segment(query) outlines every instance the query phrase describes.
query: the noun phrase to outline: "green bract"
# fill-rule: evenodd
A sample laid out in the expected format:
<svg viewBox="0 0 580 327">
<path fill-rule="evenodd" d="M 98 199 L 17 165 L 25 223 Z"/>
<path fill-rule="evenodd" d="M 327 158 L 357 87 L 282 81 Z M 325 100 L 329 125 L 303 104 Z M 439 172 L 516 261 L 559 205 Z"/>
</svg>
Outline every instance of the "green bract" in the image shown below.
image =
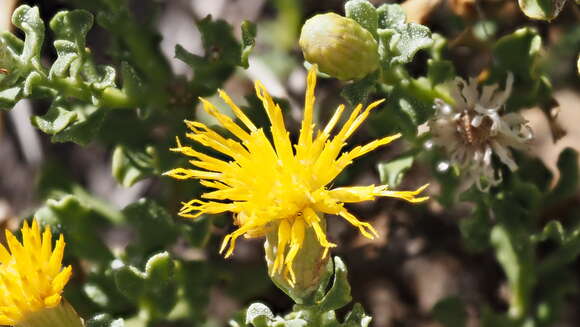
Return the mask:
<svg viewBox="0 0 580 327">
<path fill-rule="evenodd" d="M 317 64 L 320 71 L 342 80 L 355 80 L 360 79 L 377 69 L 379 64 L 378 45 L 372 34 L 353 20 L 333 13 L 316 15 L 305 22 L 302 28 L 299 42 L 306 60 L 312 64 Z"/>
</svg>

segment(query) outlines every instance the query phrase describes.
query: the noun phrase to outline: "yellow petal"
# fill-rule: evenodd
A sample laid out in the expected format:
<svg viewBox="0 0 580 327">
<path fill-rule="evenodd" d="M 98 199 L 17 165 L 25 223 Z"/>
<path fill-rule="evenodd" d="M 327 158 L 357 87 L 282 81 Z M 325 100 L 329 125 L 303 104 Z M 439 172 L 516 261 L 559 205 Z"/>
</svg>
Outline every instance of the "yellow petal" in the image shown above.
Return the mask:
<svg viewBox="0 0 580 327">
<path fill-rule="evenodd" d="M 280 223 L 278 229 L 278 238 L 277 247 L 276 251 L 277 251 L 271 274 L 280 273 L 283 267 L 284 260 L 285 256 L 286 247 L 291 237 L 291 227 L 287 219 L 283 219 Z"/>
<path fill-rule="evenodd" d="M 72 266 L 68 266 L 65 268 L 57 275 L 54 278 L 52 282 L 51 291 L 53 293 L 60 293 L 68 282 L 72 274 Z"/>
<path fill-rule="evenodd" d="M 290 244 L 290 248 L 286 257 L 285 261 L 286 267 L 290 275 L 290 280 L 294 283 L 296 279 L 295 274 L 293 268 L 293 263 L 295 258 L 303 244 L 305 233 L 305 229 L 304 220 L 298 217 L 297 217 L 292 225 Z"/>
<path fill-rule="evenodd" d="M 414 191 L 394 191 L 385 189 L 378 193 L 377 196 L 390 197 L 399 198 L 407 201 L 413 203 L 417 203 L 424 202 L 430 198 L 427 196 L 421 197 L 417 197 L 417 195 L 424 191 L 430 184 L 426 184 Z"/>
<path fill-rule="evenodd" d="M 373 238 L 378 237 L 378 233 L 374 228 L 373 226 L 366 222 L 362 222 L 360 221 L 352 214 L 345 209 L 344 209 L 338 214 L 354 226 L 358 228 L 362 235 L 370 239 L 375 239 Z"/>
<path fill-rule="evenodd" d="M 232 100 L 227 93 L 219 89 L 218 91 L 219 95 L 228 105 L 232 110 L 238 119 L 252 132 L 256 130 L 257 129 L 255 125 L 253 123 L 243 112 Z"/>
<path fill-rule="evenodd" d="M 311 69 L 309 70 L 307 80 L 307 90 L 305 96 L 304 112 L 304 116 L 302 121 L 301 130 L 299 135 L 298 146 L 301 147 L 309 146 L 312 142 L 313 128 L 313 115 L 315 99 L 314 92 L 316 86 L 316 82 L 317 66 L 313 65 Z"/>
<path fill-rule="evenodd" d="M 241 140 L 246 140 L 249 136 L 249 134 L 241 128 L 229 117 L 219 112 L 211 103 L 204 99 L 200 97 L 199 100 L 203 103 L 203 108 L 206 112 L 212 116 L 217 119 L 220 124 L 234 135 Z"/>
</svg>

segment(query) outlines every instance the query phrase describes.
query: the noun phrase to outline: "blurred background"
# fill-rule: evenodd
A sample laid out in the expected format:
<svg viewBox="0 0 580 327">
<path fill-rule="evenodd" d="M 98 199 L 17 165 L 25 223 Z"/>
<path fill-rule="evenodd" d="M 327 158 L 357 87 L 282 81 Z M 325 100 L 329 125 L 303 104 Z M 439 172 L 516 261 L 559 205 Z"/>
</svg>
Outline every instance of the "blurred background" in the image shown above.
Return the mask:
<svg viewBox="0 0 580 327">
<path fill-rule="evenodd" d="M 460 204 L 445 210 L 435 201 L 430 201 L 426 209 L 416 209 L 405 203 L 386 199 L 356 207 L 357 215 L 372 223 L 383 237 L 373 240 L 366 239 L 340 219 L 329 218 L 329 237 L 340 245 L 334 252 L 347 262 L 354 300 L 362 303 L 377 327 L 406 326 L 439 326 L 430 315 L 434 305 L 443 298 L 457 296 L 467 304 L 470 326 L 477 326 L 479 307 L 486 303 L 498 310 L 506 309 L 506 287 L 503 274 L 493 255 L 472 253 L 463 247 L 457 221 L 469 215 L 471 207 Z M 409 20 L 423 24 L 449 40 L 449 55 L 461 77 L 478 76 L 490 65 L 490 45 L 501 36 L 523 26 L 534 26 L 540 33 L 545 45 L 543 66 L 550 74 L 558 104 L 551 114 L 556 119 L 550 123 L 539 108 L 528 108 L 524 113 L 534 131 L 535 139 L 531 155 L 539 158 L 557 175 L 556 158 L 565 146 L 580 150 L 580 83 L 574 68 L 580 45 L 580 7 L 570 4 L 556 20 L 550 23 L 533 21 L 523 15 L 514 0 L 410 0 L 401 2 Z M 174 58 L 174 45 L 179 44 L 194 54 L 205 55 L 197 23 L 208 15 L 227 21 L 239 36 L 239 26 L 244 19 L 258 24 L 256 45 L 247 70 L 239 68 L 223 88 L 243 104 L 245 95 L 252 93 L 252 80 L 260 79 L 274 96 L 287 99 L 294 128 L 300 119 L 306 76 L 302 55 L 297 43 L 302 23 L 313 14 L 332 11 L 343 14 L 343 0 L 300 1 L 282 0 L 134 0 L 129 6 L 137 19 L 156 28 L 160 37 L 160 47 L 175 76 L 191 77 L 192 72 L 186 64 Z M 71 143 L 54 143 L 30 124 L 30 116 L 46 113 L 48 103 L 23 99 L 11 112 L 0 112 L 0 223 L 2 227 L 16 228 L 20 217 L 28 217 L 43 203 L 42 184 L 54 174 L 65 174 L 93 195 L 119 209 L 145 196 L 169 199 L 174 214 L 182 196 L 168 194 L 162 177 L 147 178 L 128 188 L 120 186 L 111 175 L 111 146 L 93 143 L 83 148 Z M 180 248 L 178 244 L 171 251 L 182 256 L 201 257 L 218 262 L 233 272 L 211 288 L 207 313 L 223 325 L 237 311 L 249 303 L 259 301 L 267 302 L 278 314 L 290 310 L 291 301 L 272 285 L 266 275 L 261 241 L 240 241 L 232 260 L 224 260 L 217 253 L 219 239 L 228 231 L 228 227 L 214 227 L 214 240 L 204 249 Z M 59 10 L 76 8 L 95 9 L 92 0 L 52 0 L 30 1 L 0 0 L 0 29 L 10 29 L 11 11 L 19 4 L 37 5 L 46 21 Z M 372 155 L 349 170 L 348 183 L 355 185 L 378 184 L 379 176 L 374 162 L 394 157 L 403 150 L 399 143 Z M 320 80 L 317 96 L 322 122 L 344 100 L 338 95 L 343 83 L 333 79 Z M 108 32 L 96 25 L 89 35 L 87 43 L 99 63 L 110 63 Z M 414 188 L 431 179 L 430 170 L 419 163 L 415 165 L 399 188 Z M 560 326 L 580 326 L 580 297 L 569 297 Z M 103 236 L 111 248 L 122 249 L 131 242 L 130 232 L 122 230 L 103 230 Z M 420 75 L 426 70 L 420 52 L 409 71 Z M 353 143 L 381 134 L 376 128 L 366 127 Z M 48 32 L 45 52 L 50 62 L 56 58 Z M 580 205 L 578 196 L 555 210 L 565 211 Z M 164 131 L 160 137 L 172 138 L 176 131 Z M 243 290 L 232 288 L 232 284 L 247 285 Z M 554 128 L 559 131 L 557 141 L 553 136 Z M 168 91 L 177 94 L 181 91 L 168 87 Z M 388 1 L 371 1 L 377 6 Z M 437 193 L 437 185 L 433 185 L 430 192 Z M 580 262 L 576 262 L 577 271 L 580 278 Z M 193 117 L 200 108 L 191 108 Z M 253 272 L 250 276 L 235 272 Z"/>
</svg>

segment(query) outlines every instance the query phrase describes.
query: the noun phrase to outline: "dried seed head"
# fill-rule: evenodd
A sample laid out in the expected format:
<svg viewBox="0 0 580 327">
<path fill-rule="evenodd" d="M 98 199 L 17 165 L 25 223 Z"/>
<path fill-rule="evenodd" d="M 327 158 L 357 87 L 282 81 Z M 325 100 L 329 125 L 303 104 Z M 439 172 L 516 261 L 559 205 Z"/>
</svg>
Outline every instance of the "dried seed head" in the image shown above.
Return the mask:
<svg viewBox="0 0 580 327">
<path fill-rule="evenodd" d="M 456 79 L 450 90 L 456 104 L 452 106 L 440 100 L 436 100 L 434 107 L 436 111 L 434 118 L 429 121 L 429 127 L 433 137 L 433 143 L 442 147 L 448 152 L 450 163 L 461 167 L 467 187 L 475 183 L 480 190 L 484 191 L 501 182 L 502 178 L 500 173 L 494 169 L 491 158 L 493 153 L 513 171 L 518 167 L 512 156 L 509 148 L 526 149 L 532 137 L 532 133 L 523 117 L 519 113 L 499 114 L 510 94 L 513 81 L 513 76 L 509 73 L 506 85 L 506 90 L 502 92 L 497 92 L 498 85 L 485 85 L 480 92 L 476 81 L 472 79 L 467 82 L 460 78 Z"/>
</svg>

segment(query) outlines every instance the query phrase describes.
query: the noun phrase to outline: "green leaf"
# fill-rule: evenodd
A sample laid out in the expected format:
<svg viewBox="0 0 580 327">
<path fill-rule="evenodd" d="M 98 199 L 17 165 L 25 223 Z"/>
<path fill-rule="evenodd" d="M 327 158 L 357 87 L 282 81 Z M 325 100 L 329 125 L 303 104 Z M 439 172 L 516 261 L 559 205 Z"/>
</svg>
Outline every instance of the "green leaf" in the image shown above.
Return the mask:
<svg viewBox="0 0 580 327">
<path fill-rule="evenodd" d="M 404 10 L 400 5 L 396 4 L 384 4 L 377 9 L 378 19 L 378 24 L 380 29 L 393 28 L 405 24 L 406 20 L 406 16 Z"/>
<path fill-rule="evenodd" d="M 419 125 L 419 121 L 418 114 L 416 109 L 415 102 L 411 102 L 410 99 L 406 98 L 400 98 L 398 102 L 399 102 L 399 107 L 402 113 L 406 115 L 413 125 L 413 126 L 417 126 Z M 415 131 L 415 128 L 413 128 L 413 131 Z"/>
<path fill-rule="evenodd" d="M 51 68 L 49 75 L 51 79 L 55 77 L 67 77 L 69 71 L 74 62 L 77 67 L 81 59 L 77 51 L 76 45 L 72 42 L 65 40 L 57 40 L 54 42 L 54 46 L 57 52 L 58 57 Z M 75 75 L 71 74 L 73 77 L 77 77 Z M 78 72 L 78 68 L 74 70 Z"/>
<path fill-rule="evenodd" d="M 376 39 L 377 37 L 378 22 L 379 18 L 376 7 L 366 0 L 351 0 L 345 3 L 345 16 L 354 20 L 370 32 Z"/>
<path fill-rule="evenodd" d="M 541 66 L 541 59 L 542 39 L 536 30 L 532 28 L 521 28 L 512 33 L 505 36 L 498 40 L 493 48 L 493 64 L 489 80 L 489 83 L 504 83 L 508 72 L 514 73 L 515 81 L 512 95 L 520 95 L 510 97 L 506 105 L 506 112 L 513 112 L 525 107 L 540 106 L 545 112 L 547 117 L 551 119 L 550 111 L 556 104 L 552 95 L 552 86 L 549 77 L 543 70 L 543 66 Z M 555 125 L 550 127 L 554 129 Z"/>
<path fill-rule="evenodd" d="M 555 241 L 559 246 L 558 248 L 543 259 L 538 266 L 538 274 L 541 280 L 547 276 L 556 275 L 556 276 L 560 275 L 563 268 L 565 266 L 577 259 L 580 254 L 580 228 L 577 226 L 566 231 L 560 222 L 552 220 L 546 224 L 542 232 L 532 235 L 530 240 L 533 242 L 541 242 L 550 239 Z"/>
<path fill-rule="evenodd" d="M 472 216 L 461 220 L 459 226 L 463 241 L 468 249 L 475 252 L 480 252 L 490 247 L 489 236 L 492 227 L 484 206 L 480 205 L 479 204 Z"/>
<path fill-rule="evenodd" d="M 435 319 L 446 327 L 465 327 L 467 322 L 468 317 L 464 303 L 457 297 L 448 297 L 438 302 L 432 310 L 433 315 Z"/>
<path fill-rule="evenodd" d="M 198 23 L 198 27 L 202 37 L 202 43 L 206 51 L 205 58 L 212 62 L 219 62 L 234 66 L 240 64 L 241 52 L 241 48 L 233 33 L 232 27 L 226 22 L 222 20 L 212 20 L 211 16 L 208 16 Z"/>
<path fill-rule="evenodd" d="M 518 0 L 519 5 L 524 14 L 529 17 L 533 19 L 546 20 L 550 21 L 557 17 L 563 8 L 566 3 L 566 0 Z"/>
<path fill-rule="evenodd" d="M 114 320 L 110 315 L 106 314 L 99 314 L 86 321 L 85 326 L 88 327 L 124 327 L 124 323 L 123 319 L 118 319 Z"/>
<path fill-rule="evenodd" d="M 0 91 L 0 109 L 9 109 L 13 107 L 19 100 L 22 92 L 22 88 L 20 87 L 13 87 Z"/>
<path fill-rule="evenodd" d="M 38 72 L 31 72 L 27 77 L 24 82 L 24 86 L 22 90 L 22 94 L 27 97 L 29 97 L 36 91 L 42 92 L 41 88 L 42 89 L 44 85 L 45 80 L 44 79 Z"/>
<path fill-rule="evenodd" d="M 177 289 L 174 278 L 175 270 L 175 264 L 167 252 L 164 252 L 151 257 L 146 264 L 146 273 L 147 277 L 146 284 L 147 295 L 149 310 L 160 316 L 168 314 L 175 305 L 177 301 Z"/>
<path fill-rule="evenodd" d="M 7 31 L 4 31 L 0 32 L 0 39 L 2 40 L 3 46 L 6 46 L 8 51 L 9 52 L 11 56 L 16 57 L 23 51 L 24 47 L 24 42 L 19 38 L 13 34 Z"/>
<path fill-rule="evenodd" d="M 85 145 L 89 143 L 99 131 L 107 111 L 93 105 L 71 100 L 57 99 L 51 106 L 48 112 L 43 116 L 33 116 L 31 120 L 33 124 L 45 133 L 53 136 L 51 142 L 73 142 L 81 145 Z"/>
<path fill-rule="evenodd" d="M 58 199 L 51 199 L 47 200 L 45 206 L 39 209 L 35 214 L 36 219 L 43 225 L 51 226 L 55 233 L 63 233 L 68 244 L 67 250 L 79 257 L 90 259 L 101 262 L 109 262 L 112 258 L 112 254 L 96 232 L 103 224 L 103 218 L 92 207 L 90 203 L 72 195 L 65 195 Z"/>
<path fill-rule="evenodd" d="M 397 4 L 385 4 L 378 8 L 379 22 L 378 37 L 380 58 L 385 69 L 392 69 L 389 65 L 398 64 L 403 64 L 411 62 L 416 53 L 420 50 L 428 48 L 434 43 L 431 37 L 431 33 L 428 27 L 414 23 L 405 23 L 406 18 L 403 9 Z"/>
<path fill-rule="evenodd" d="M 190 87 L 201 96 L 208 96 L 214 93 L 217 88 L 221 87 L 224 81 L 228 79 L 230 75 L 235 71 L 232 65 L 224 65 L 225 62 L 221 62 L 217 60 L 212 60 L 190 53 L 178 44 L 175 49 L 175 57 L 189 65 L 195 74 Z"/>
<path fill-rule="evenodd" d="M 322 299 L 318 303 L 318 310 L 322 312 L 339 309 L 347 304 L 352 300 L 350 284 L 349 284 L 347 276 L 347 267 L 339 257 L 334 257 L 334 274 L 333 283 L 330 289 Z"/>
<path fill-rule="evenodd" d="M 103 289 L 100 285 L 92 282 L 87 282 L 83 285 L 82 289 L 85 295 L 94 303 L 102 307 L 106 307 L 110 305 L 111 298 Z"/>
<path fill-rule="evenodd" d="M 551 220 L 545 225 L 543 230 L 540 233 L 534 234 L 531 237 L 532 241 L 537 242 L 541 242 L 545 241 L 549 239 L 553 240 L 561 245 L 567 242 L 569 237 L 564 229 L 564 228 L 560 222 L 555 220 Z"/>
<path fill-rule="evenodd" d="M 415 23 L 410 23 L 393 28 L 395 31 L 395 36 L 390 39 L 389 48 L 391 51 L 392 63 L 408 63 L 412 61 L 414 56 L 419 50 L 428 48 L 432 44 L 431 33 L 428 27 Z"/>
<path fill-rule="evenodd" d="M 147 278 L 147 286 L 151 289 L 155 291 L 165 287 L 171 283 L 174 275 L 175 265 L 168 252 L 164 252 L 155 255 L 150 258 L 147 262 L 145 269 L 145 273 Z M 163 291 L 158 293 L 164 293 Z"/>
<path fill-rule="evenodd" d="M 176 281 L 182 287 L 183 296 L 189 304 L 194 315 L 196 314 L 201 317 L 205 316 L 206 312 L 206 308 L 210 300 L 210 291 L 216 281 L 214 267 L 210 267 L 204 259 L 200 261 L 184 261 L 180 262 L 179 269 L 177 269 Z"/>
<path fill-rule="evenodd" d="M 246 314 L 245 323 L 254 325 L 256 327 L 265 327 L 269 326 L 271 321 L 274 320 L 274 316 L 271 310 L 265 305 L 261 303 L 253 303 L 247 308 Z"/>
<path fill-rule="evenodd" d="M 182 234 L 186 237 L 192 247 L 203 247 L 207 244 L 210 239 L 211 235 L 211 229 L 213 225 L 212 220 L 214 219 L 207 216 L 203 216 L 193 220 L 186 220 L 185 222 L 181 222 L 181 229 Z"/>
<path fill-rule="evenodd" d="M 345 320 L 344 327 L 369 327 L 372 320 L 372 317 L 368 316 L 364 311 L 363 306 L 359 303 L 355 303 L 352 310 L 346 315 Z"/>
<path fill-rule="evenodd" d="M 2 71 L 0 75 L 0 87 L 5 87 L 9 85 L 9 81 L 14 80 L 14 75 L 18 75 L 19 58 L 19 54 L 21 51 L 22 42 L 10 33 L 6 32 L 0 34 L 0 67 Z M 20 42 L 17 46 L 19 49 L 16 51 L 10 41 L 11 39 Z"/>
<path fill-rule="evenodd" d="M 231 75 L 235 71 L 235 67 L 240 65 L 244 66 L 245 62 L 242 56 L 242 49 L 248 50 L 247 45 L 251 43 L 253 29 L 250 24 L 245 24 L 246 33 L 243 37 L 244 44 L 242 47 L 233 34 L 232 27 L 223 20 L 212 20 L 211 16 L 208 16 L 202 20 L 197 25 L 201 35 L 205 53 L 203 57 L 190 53 L 178 44 L 175 49 L 175 57 L 189 65 L 193 69 L 194 76 L 190 86 L 193 92 L 200 96 L 207 96 L 213 94 Z M 249 54 L 246 50 L 245 57 Z"/>
<path fill-rule="evenodd" d="M 541 192 L 547 193 L 550 187 L 550 184 L 553 178 L 553 174 L 544 164 L 539 158 L 531 158 L 527 156 L 521 156 L 516 153 L 516 160 L 519 166 L 517 173 L 520 179 L 522 180 L 531 182 L 538 187 Z"/>
<path fill-rule="evenodd" d="M 87 35 L 94 23 L 93 15 L 87 11 L 83 10 L 74 10 L 70 11 L 60 11 L 51 19 L 49 26 L 54 33 L 57 40 L 68 40 L 76 46 L 76 51 L 80 54 L 85 52 L 85 41 Z"/>
<path fill-rule="evenodd" d="M 522 231 L 516 228 L 502 224 L 499 224 L 493 227 L 490 235 L 491 243 L 494 247 L 496 251 L 496 256 L 506 275 L 511 289 L 510 310 L 510 314 L 514 317 L 521 317 L 527 312 L 532 290 L 535 283 L 535 271 L 532 260 L 533 254 L 529 243 L 521 235 Z"/>
<path fill-rule="evenodd" d="M 123 91 L 130 97 L 139 99 L 145 97 L 147 91 L 144 85 L 142 80 L 138 74 L 135 70 L 130 64 L 126 62 L 122 62 L 121 67 L 122 76 L 123 82 Z"/>
<path fill-rule="evenodd" d="M 33 124 L 45 133 L 53 135 L 62 131 L 77 120 L 77 113 L 69 111 L 59 106 L 51 106 L 48 112 L 43 116 L 33 116 L 31 119 Z"/>
<path fill-rule="evenodd" d="M 82 72 L 88 85 L 94 89 L 94 94 L 99 95 L 98 91 L 101 91 L 107 88 L 112 88 L 116 87 L 116 71 L 113 67 L 105 65 L 100 65 L 96 66 L 92 65 L 92 62 L 85 62 L 82 68 Z M 102 105 L 98 97 L 92 100 L 94 104 Z"/>
<path fill-rule="evenodd" d="M 560 172 L 560 176 L 558 182 L 552 191 L 547 196 L 545 201 L 547 205 L 551 205 L 563 199 L 567 199 L 575 194 L 578 188 L 579 173 L 578 169 L 578 154 L 573 148 L 566 148 L 560 153 L 557 164 L 558 169 Z"/>
<path fill-rule="evenodd" d="M 521 78 L 530 79 L 536 75 L 538 55 L 541 50 L 542 40 L 535 29 L 526 27 L 518 30 L 499 39 L 494 46 L 493 50 L 494 60 L 494 65 L 499 69 L 513 72 L 516 76 Z"/>
<path fill-rule="evenodd" d="M 382 184 L 386 183 L 389 187 L 393 188 L 398 186 L 401 182 L 403 178 L 405 173 L 410 169 L 413 164 L 414 158 L 411 154 L 406 156 L 402 156 L 385 162 L 381 162 L 376 165 L 378 169 L 380 178 Z"/>
<path fill-rule="evenodd" d="M 50 23 L 50 27 L 54 31 L 56 38 L 54 45 L 58 55 L 57 59 L 51 68 L 49 76 L 52 80 L 55 77 L 71 77 L 75 79 L 82 78 L 84 83 L 91 88 L 93 95 L 93 104 L 99 104 L 99 99 L 97 91 L 102 90 L 108 87 L 115 87 L 116 72 L 114 68 L 109 66 L 95 66 L 90 59 L 90 53 L 86 49 L 85 41 L 87 34 L 93 26 L 94 20 L 93 16 L 89 12 L 82 10 L 74 10 L 72 11 L 62 11 L 56 14 Z"/>
<path fill-rule="evenodd" d="M 170 257 L 169 253 L 163 252 L 149 258 L 145 266 L 145 271 L 143 272 L 133 266 L 128 266 L 119 261 L 115 261 L 112 266 L 116 284 L 120 292 L 132 300 L 137 301 L 155 318 L 163 317 L 168 314 L 175 305 L 177 301 L 177 289 L 174 277 L 176 268 L 174 262 Z"/>
<path fill-rule="evenodd" d="M 33 61 L 38 62 L 40 59 L 40 54 L 44 38 L 45 29 L 44 24 L 40 16 L 38 7 L 32 7 L 25 5 L 20 5 L 14 12 L 12 18 L 12 23 L 17 27 L 24 32 L 26 36 L 21 57 L 20 55 L 21 62 L 30 63 Z"/>
<path fill-rule="evenodd" d="M 128 266 L 123 264 L 119 261 L 115 261 L 112 266 L 113 270 L 113 274 L 117 288 L 122 294 L 133 301 L 137 301 L 141 297 L 144 292 L 145 283 L 146 275 L 133 266 Z"/>
<path fill-rule="evenodd" d="M 77 114 L 79 119 L 73 124 L 69 126 L 64 130 L 54 135 L 51 139 L 52 142 L 72 142 L 84 146 L 90 143 L 98 132 L 106 115 L 106 110 L 97 108 L 91 105 L 84 105 L 78 104 L 73 106 L 73 107 Z"/>
<path fill-rule="evenodd" d="M 362 79 L 357 81 L 352 82 L 346 85 L 341 92 L 341 96 L 345 98 L 349 103 L 350 105 L 355 106 L 364 103 L 367 99 L 370 94 L 376 89 L 375 85 L 377 81 L 378 75 L 378 71 L 368 75 Z"/>
<path fill-rule="evenodd" d="M 112 173 L 115 178 L 122 186 L 129 187 L 141 180 L 154 175 L 159 171 L 159 161 L 157 153 L 154 147 L 148 146 L 144 149 L 137 149 L 122 145 L 117 145 L 114 150 L 112 158 Z"/>
<path fill-rule="evenodd" d="M 83 145 L 88 143 L 96 133 L 104 117 L 104 112 L 93 110 L 89 105 L 114 108 L 129 107 L 136 103 L 120 90 L 115 88 L 116 71 L 113 67 L 94 65 L 90 51 L 86 47 L 86 36 L 93 24 L 93 17 L 89 12 L 81 10 L 61 11 L 54 16 L 49 24 L 55 35 L 54 47 L 57 53 L 57 58 L 48 71 L 40 61 L 42 44 L 44 40 L 44 22 L 40 19 L 38 8 L 22 5 L 14 12 L 13 19 L 14 24 L 25 32 L 25 43 L 8 33 L 2 33 L 0 44 L 7 49 L 11 59 L 16 62 L 11 68 L 7 77 L 2 77 L 0 89 L 17 90 L 9 87 L 17 86 L 21 88 L 21 93 L 9 92 L 0 101 L 0 105 L 12 105 L 20 96 L 38 98 L 44 97 L 51 98 L 59 107 L 45 117 L 46 123 L 39 122 L 48 133 L 53 135 L 52 142 L 72 141 Z M 76 111 L 76 118 L 71 114 L 63 111 Z M 58 122 L 51 121 L 60 118 Z M 85 124 L 86 119 L 91 121 Z M 71 124 L 64 126 L 66 122 Z"/>
<path fill-rule="evenodd" d="M 427 64 L 427 77 L 433 86 L 452 80 L 456 75 L 455 68 L 452 62 L 448 60 L 440 60 L 428 59 Z"/>
<path fill-rule="evenodd" d="M 497 31 L 499 27 L 497 22 L 493 20 L 479 20 L 472 28 L 474 37 L 479 40 L 483 42 L 487 42 L 495 40 Z"/>
<path fill-rule="evenodd" d="M 248 58 L 255 46 L 255 40 L 257 33 L 257 29 L 256 24 L 246 20 L 244 20 L 241 25 L 242 35 L 242 40 L 241 47 L 242 45 L 241 55 L 240 66 L 247 69 L 249 67 Z"/>
<path fill-rule="evenodd" d="M 137 242 L 130 246 L 143 253 L 156 250 L 161 249 L 175 242 L 177 235 L 175 228 L 175 224 L 172 217 L 165 208 L 161 206 L 155 201 L 146 199 L 141 199 L 136 202 L 131 204 L 123 209 L 122 213 L 126 217 L 128 224 L 137 230 Z"/>
<path fill-rule="evenodd" d="M 126 312 L 134 307 L 134 302 L 129 301 L 118 289 L 115 281 L 112 267 L 112 263 L 118 262 L 115 259 L 113 262 L 109 261 L 99 265 L 91 266 L 94 268 L 85 272 L 83 278 L 82 289 L 80 289 L 81 295 L 91 302 L 91 307 L 97 306 L 98 309 L 91 309 L 91 312 L 105 312 L 116 315 Z M 82 308 L 77 308 L 81 310 Z"/>
</svg>

